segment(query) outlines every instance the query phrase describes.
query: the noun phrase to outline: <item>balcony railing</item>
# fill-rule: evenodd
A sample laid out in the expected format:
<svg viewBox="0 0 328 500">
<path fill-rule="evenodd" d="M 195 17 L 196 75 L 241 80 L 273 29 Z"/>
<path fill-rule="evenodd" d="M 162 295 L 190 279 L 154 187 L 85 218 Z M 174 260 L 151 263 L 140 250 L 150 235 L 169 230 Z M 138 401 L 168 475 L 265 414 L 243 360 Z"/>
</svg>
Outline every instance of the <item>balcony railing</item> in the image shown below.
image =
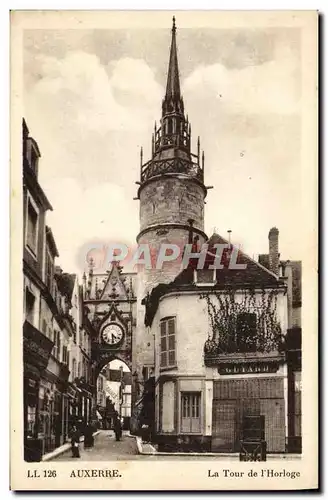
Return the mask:
<svg viewBox="0 0 328 500">
<path fill-rule="evenodd" d="M 178 173 L 186 174 L 190 177 L 195 178 L 203 183 L 204 179 L 204 173 L 202 168 L 198 164 L 191 161 L 176 157 L 176 158 L 165 159 L 157 160 L 151 160 L 142 166 L 141 173 L 141 182 L 144 182 L 153 177 L 161 174 Z"/>
<path fill-rule="evenodd" d="M 237 340 L 238 336 L 208 339 L 204 345 L 204 358 L 206 366 L 211 366 L 223 363 L 236 363 L 243 362 L 247 360 L 268 361 L 274 358 L 285 358 L 285 338 L 281 335 L 271 336 L 259 333 L 255 338 L 248 342 L 241 342 Z"/>
</svg>

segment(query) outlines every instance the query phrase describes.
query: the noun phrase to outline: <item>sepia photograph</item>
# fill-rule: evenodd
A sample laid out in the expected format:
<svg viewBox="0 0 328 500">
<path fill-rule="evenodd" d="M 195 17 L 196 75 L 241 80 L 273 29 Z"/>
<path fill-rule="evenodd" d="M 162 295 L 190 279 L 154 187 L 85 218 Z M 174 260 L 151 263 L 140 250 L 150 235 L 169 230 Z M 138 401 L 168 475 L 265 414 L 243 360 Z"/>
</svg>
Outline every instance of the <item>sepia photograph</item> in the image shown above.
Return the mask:
<svg viewBox="0 0 328 500">
<path fill-rule="evenodd" d="M 298 483 L 312 489 L 317 485 L 317 302 L 317 221 L 317 129 L 317 12 L 124 12 L 17 11 L 12 13 L 12 173 L 12 185 L 18 194 L 11 205 L 16 226 L 12 228 L 16 288 L 15 307 L 12 300 L 12 369 L 21 365 L 14 405 L 12 452 L 24 466 L 24 479 L 11 478 L 15 489 L 51 489 L 61 477 L 68 489 L 155 489 L 144 476 L 165 467 L 185 467 L 183 487 L 162 474 L 160 489 L 187 489 L 188 467 L 202 467 L 200 489 L 298 489 Z M 127 478 L 129 467 L 144 471 L 140 480 Z M 257 485 L 247 486 L 245 482 L 257 477 Z"/>
</svg>

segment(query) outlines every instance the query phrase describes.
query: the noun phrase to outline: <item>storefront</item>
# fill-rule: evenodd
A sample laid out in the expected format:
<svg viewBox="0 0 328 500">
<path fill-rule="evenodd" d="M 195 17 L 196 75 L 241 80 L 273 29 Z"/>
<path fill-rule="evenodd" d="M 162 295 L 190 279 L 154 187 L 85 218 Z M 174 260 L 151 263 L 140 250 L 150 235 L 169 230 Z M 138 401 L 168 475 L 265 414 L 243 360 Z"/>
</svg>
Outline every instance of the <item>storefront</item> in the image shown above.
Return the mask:
<svg viewBox="0 0 328 500">
<path fill-rule="evenodd" d="M 52 356 L 50 356 L 47 368 L 44 372 L 40 381 L 39 398 L 39 432 L 38 436 L 43 442 L 43 454 L 50 452 L 62 445 L 67 438 L 65 420 L 65 405 L 67 385 L 67 381 L 69 373 L 67 366 L 62 364 Z"/>
<path fill-rule="evenodd" d="M 47 366 L 53 346 L 53 344 L 46 336 L 27 321 L 25 321 L 23 328 L 23 351 L 24 373 L 24 459 L 27 461 L 40 461 L 43 453 L 43 442 L 40 436 L 40 403 L 39 399 L 40 383 Z"/>
<path fill-rule="evenodd" d="M 274 377 L 252 377 L 241 379 L 230 378 L 223 380 L 214 381 L 213 388 L 212 433 L 212 451 L 223 452 L 239 452 L 241 440 L 245 431 L 244 424 L 246 419 L 252 417 L 259 417 L 262 427 L 262 439 L 266 441 L 267 451 L 270 453 L 285 452 L 286 424 L 286 412 L 284 388 L 284 376 Z"/>
</svg>

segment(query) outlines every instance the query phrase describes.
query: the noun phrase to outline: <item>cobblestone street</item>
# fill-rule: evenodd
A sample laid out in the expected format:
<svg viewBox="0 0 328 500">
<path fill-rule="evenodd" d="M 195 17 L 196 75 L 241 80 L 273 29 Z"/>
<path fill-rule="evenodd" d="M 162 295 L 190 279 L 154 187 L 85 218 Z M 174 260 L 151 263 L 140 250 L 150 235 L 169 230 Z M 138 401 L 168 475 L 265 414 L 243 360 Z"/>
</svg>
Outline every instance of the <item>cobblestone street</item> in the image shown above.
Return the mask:
<svg viewBox="0 0 328 500">
<path fill-rule="evenodd" d="M 55 458 L 54 461 L 94 461 L 129 460 L 138 458 L 137 451 L 136 440 L 133 438 L 123 434 L 121 441 L 116 442 L 114 432 L 109 430 L 102 430 L 95 438 L 95 444 L 93 448 L 89 449 L 84 449 L 84 444 L 80 442 L 80 452 L 81 458 L 73 458 L 70 450 Z"/>
</svg>

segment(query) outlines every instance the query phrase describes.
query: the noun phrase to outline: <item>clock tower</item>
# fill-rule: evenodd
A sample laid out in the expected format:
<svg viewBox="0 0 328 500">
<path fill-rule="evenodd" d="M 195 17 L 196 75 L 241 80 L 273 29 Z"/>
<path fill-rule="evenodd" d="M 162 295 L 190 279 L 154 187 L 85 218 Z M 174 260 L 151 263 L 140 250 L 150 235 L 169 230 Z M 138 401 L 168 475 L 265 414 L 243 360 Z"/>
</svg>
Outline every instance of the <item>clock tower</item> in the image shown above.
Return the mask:
<svg viewBox="0 0 328 500">
<path fill-rule="evenodd" d="M 204 232 L 204 202 L 207 192 L 204 182 L 204 153 L 200 153 L 200 141 L 198 137 L 195 155 L 191 150 L 191 125 L 185 112 L 184 101 L 181 93 L 177 51 L 175 18 L 173 18 L 170 52 L 165 95 L 162 104 L 162 112 L 159 126 L 155 125 L 152 140 L 152 151 L 150 160 L 143 164 L 142 151 L 141 152 L 140 180 L 137 198 L 140 202 L 140 229 L 137 239 L 139 245 L 148 244 L 154 259 L 151 269 L 139 266 L 137 284 L 137 330 L 133 345 L 133 371 L 137 371 L 142 378 L 142 368 L 154 366 L 154 343 L 144 324 L 145 307 L 141 304 L 146 295 L 159 284 L 171 282 L 181 271 L 182 252 L 179 257 L 173 261 L 164 263 L 161 269 L 155 269 L 155 261 L 162 244 L 176 244 L 183 250 L 186 243 L 192 243 L 196 240 L 201 245 L 207 238 Z"/>
<path fill-rule="evenodd" d="M 118 359 L 124 362 L 131 370 L 132 366 L 131 356 L 132 352 L 132 338 L 135 334 L 136 320 L 136 273 L 124 273 L 117 261 L 112 262 L 109 269 L 106 273 L 93 273 L 93 264 L 91 260 L 88 276 L 84 276 L 83 283 L 83 309 L 85 317 L 85 321 L 89 321 L 91 327 L 94 333 L 92 345 L 92 358 L 95 362 L 96 373 L 97 377 L 101 369 L 114 359 Z"/>
</svg>

